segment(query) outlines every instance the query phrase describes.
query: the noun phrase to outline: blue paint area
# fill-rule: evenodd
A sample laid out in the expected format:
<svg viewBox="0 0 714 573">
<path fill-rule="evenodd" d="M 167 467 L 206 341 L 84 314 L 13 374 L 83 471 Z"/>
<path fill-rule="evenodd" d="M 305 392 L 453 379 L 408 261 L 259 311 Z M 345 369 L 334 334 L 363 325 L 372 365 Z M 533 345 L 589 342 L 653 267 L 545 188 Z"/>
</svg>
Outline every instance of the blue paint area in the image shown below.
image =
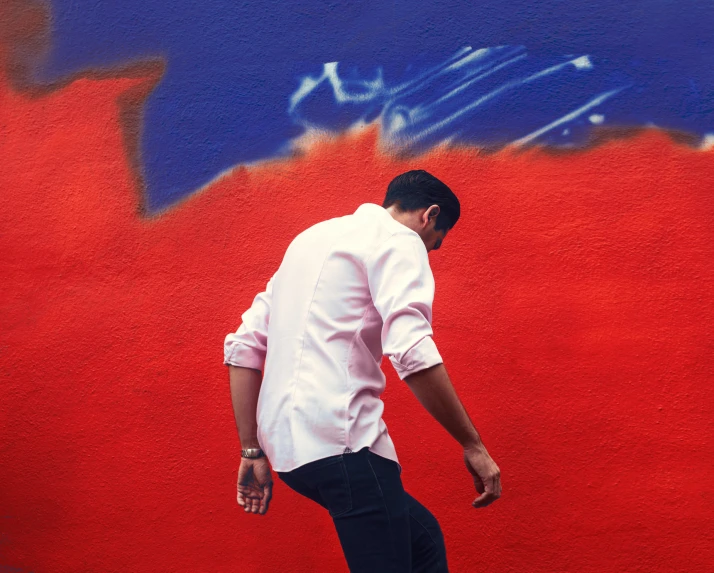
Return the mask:
<svg viewBox="0 0 714 573">
<path fill-rule="evenodd" d="M 210 0 L 138 1 L 52 0 L 53 50 L 35 80 L 45 83 L 88 68 L 105 68 L 153 57 L 166 58 L 166 74 L 147 102 L 141 147 L 149 210 L 158 211 L 204 185 L 227 168 L 287 153 L 291 141 L 310 124 L 336 131 L 379 116 L 394 119 L 393 144 L 416 152 L 445 140 L 497 147 L 511 142 L 581 145 L 594 120 L 617 126 L 655 125 L 702 134 L 714 132 L 714 2 L 695 0 L 652 0 L 645 2 L 562 0 L 490 0 L 478 1 L 265 2 L 253 3 Z M 490 48 L 487 59 L 505 56 L 506 49 L 523 58 L 445 99 L 440 100 L 467 81 L 453 69 L 438 80 L 424 81 L 424 75 L 454 59 L 465 46 Z M 325 81 L 291 107 L 291 99 L 307 78 L 321 78 L 325 62 L 339 62 L 336 76 L 372 98 L 357 103 L 340 101 L 330 83 Z M 567 65 L 544 78 L 522 82 L 535 73 L 587 55 L 590 68 Z M 472 102 L 508 84 L 512 86 L 455 117 Z M 409 82 L 419 82 L 416 91 L 393 92 Z M 379 76 L 385 89 L 378 93 L 368 87 Z M 410 111 L 419 121 L 401 123 Z M 570 115 L 587 105 L 587 109 L 569 120 Z M 473 61 L 462 72 L 475 70 Z M 389 115 L 402 110 L 404 118 Z M 425 129 L 432 130 L 413 141 Z"/>
</svg>

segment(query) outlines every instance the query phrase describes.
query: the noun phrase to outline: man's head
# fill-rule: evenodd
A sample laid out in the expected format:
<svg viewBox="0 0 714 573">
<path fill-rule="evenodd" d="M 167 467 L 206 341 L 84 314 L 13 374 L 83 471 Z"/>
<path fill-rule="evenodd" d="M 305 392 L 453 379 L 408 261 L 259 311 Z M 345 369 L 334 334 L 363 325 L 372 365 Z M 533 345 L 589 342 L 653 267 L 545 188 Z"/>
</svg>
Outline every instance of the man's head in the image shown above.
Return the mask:
<svg viewBox="0 0 714 573">
<path fill-rule="evenodd" d="M 424 170 L 412 170 L 398 176 L 390 182 L 383 205 L 396 220 L 418 233 L 422 239 L 428 251 L 439 248 L 448 231 L 456 224 L 460 215 L 460 204 L 454 193 L 442 182 Z"/>
</svg>

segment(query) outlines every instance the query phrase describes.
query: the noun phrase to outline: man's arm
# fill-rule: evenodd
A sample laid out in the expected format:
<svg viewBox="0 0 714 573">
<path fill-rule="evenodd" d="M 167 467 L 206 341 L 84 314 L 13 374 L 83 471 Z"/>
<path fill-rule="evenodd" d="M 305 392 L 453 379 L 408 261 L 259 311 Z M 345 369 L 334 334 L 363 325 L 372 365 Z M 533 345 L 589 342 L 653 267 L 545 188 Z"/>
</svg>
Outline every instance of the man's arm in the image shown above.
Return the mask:
<svg viewBox="0 0 714 573">
<path fill-rule="evenodd" d="M 262 379 L 262 373 L 258 370 L 234 366 L 229 366 L 229 377 L 231 397 L 236 424 L 238 430 L 241 448 L 260 448 L 257 436 L 257 423 L 256 419 L 257 405 Z"/>
<path fill-rule="evenodd" d="M 370 291 L 376 308 L 383 320 L 382 340 L 383 352 L 391 361 L 399 377 L 406 382 L 425 408 L 464 447 L 464 460 L 468 470 L 474 477 L 474 484 L 480 495 L 473 503 L 474 507 L 482 507 L 491 503 L 501 495 L 500 472 L 488 453 L 457 395 L 444 368 L 442 359 L 432 338 L 431 318 L 434 293 L 434 282 L 425 248 L 420 238 L 407 233 L 395 235 L 380 245 L 366 263 Z"/>
<path fill-rule="evenodd" d="M 231 396 L 236 424 L 242 448 L 260 448 L 257 436 L 257 423 L 256 419 L 257 405 L 262 379 L 262 373 L 256 369 L 233 366 L 229 366 L 229 377 Z M 249 513 L 266 514 L 272 495 L 272 478 L 269 464 L 266 457 L 254 459 L 242 458 L 238 473 L 237 494 L 237 502 Z"/>
<path fill-rule="evenodd" d="M 262 379 L 261 371 L 264 366 L 267 350 L 273 278 L 266 285 L 266 290 L 256 296 L 251 306 L 242 316 L 242 322 L 237 331 L 226 336 L 224 344 L 224 364 L 229 365 L 229 377 L 231 396 L 236 423 L 242 448 L 260 448 L 257 436 L 257 405 Z M 237 501 L 248 513 L 265 514 L 272 495 L 272 479 L 269 463 L 266 457 L 254 459 L 242 458 L 238 472 Z"/>
<path fill-rule="evenodd" d="M 473 476 L 476 489 L 480 495 L 471 503 L 475 507 L 485 507 L 501 496 L 500 470 L 488 453 L 478 433 L 456 393 L 443 364 L 434 366 L 411 374 L 404 380 L 423 406 L 447 431 L 464 448 L 464 460 L 468 469 Z"/>
</svg>

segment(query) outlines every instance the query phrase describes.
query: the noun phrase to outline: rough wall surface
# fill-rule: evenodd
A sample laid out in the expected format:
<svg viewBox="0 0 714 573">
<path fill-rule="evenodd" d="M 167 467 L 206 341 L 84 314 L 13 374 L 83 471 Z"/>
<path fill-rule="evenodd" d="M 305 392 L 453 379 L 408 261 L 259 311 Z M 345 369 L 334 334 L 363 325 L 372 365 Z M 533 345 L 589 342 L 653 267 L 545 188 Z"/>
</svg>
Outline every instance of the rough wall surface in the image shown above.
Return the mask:
<svg viewBox="0 0 714 573">
<path fill-rule="evenodd" d="M 246 516 L 233 500 L 239 452 L 222 355 L 222 340 L 276 267 L 291 238 L 311 224 L 381 200 L 387 181 L 409 168 L 424 168 L 446 181 L 462 198 L 463 218 L 431 260 L 436 280 L 434 336 L 455 384 L 503 472 L 504 498 L 484 511 L 470 508 L 474 493 L 457 448 L 387 367 L 386 420 L 403 465 L 405 487 L 431 509 L 443 526 L 452 571 L 560 573 L 645 572 L 711 572 L 714 561 L 714 404 L 710 385 L 714 377 L 714 151 L 692 144 L 696 139 L 649 129 L 593 140 L 581 149 L 513 145 L 497 150 L 465 141 L 402 154 L 385 149 L 384 141 L 397 148 L 411 136 L 385 126 L 386 109 L 372 127 L 354 128 L 353 121 L 319 118 L 334 134 L 312 139 L 292 155 L 234 169 L 156 215 L 145 195 L 156 192 L 154 205 L 168 205 L 170 196 L 154 187 L 145 143 L 137 146 L 138 130 L 155 119 L 142 116 L 143 103 L 172 61 L 82 74 L 56 85 L 23 82 L 22 62 L 41 47 L 47 11 L 39 4 L 12 1 L 3 10 L 0 97 L 0 355 L 2 390 L 0 405 L 0 571 L 68 572 L 347 571 L 328 515 L 278 482 L 267 516 Z M 299 82 L 285 89 L 284 109 Z"/>
</svg>

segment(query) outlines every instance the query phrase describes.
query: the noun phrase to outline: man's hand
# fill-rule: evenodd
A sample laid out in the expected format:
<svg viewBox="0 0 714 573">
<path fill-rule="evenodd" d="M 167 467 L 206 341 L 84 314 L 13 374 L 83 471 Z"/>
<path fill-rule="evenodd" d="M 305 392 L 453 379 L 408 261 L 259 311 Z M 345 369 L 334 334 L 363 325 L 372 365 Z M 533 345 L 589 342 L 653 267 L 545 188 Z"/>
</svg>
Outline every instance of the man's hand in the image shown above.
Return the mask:
<svg viewBox="0 0 714 573">
<path fill-rule="evenodd" d="M 266 457 L 254 459 L 241 458 L 241 463 L 238 471 L 237 492 L 237 503 L 244 508 L 246 513 L 253 513 L 264 514 L 267 512 L 269 503 L 272 497 L 272 478 L 270 466 Z"/>
<path fill-rule="evenodd" d="M 475 486 L 477 491 L 480 495 L 472 502 L 473 507 L 477 508 L 489 505 L 501 496 L 501 491 L 500 470 L 488 453 L 483 444 L 478 444 L 480 445 L 464 448 L 464 460 L 468 470 L 473 476 Z"/>
</svg>

